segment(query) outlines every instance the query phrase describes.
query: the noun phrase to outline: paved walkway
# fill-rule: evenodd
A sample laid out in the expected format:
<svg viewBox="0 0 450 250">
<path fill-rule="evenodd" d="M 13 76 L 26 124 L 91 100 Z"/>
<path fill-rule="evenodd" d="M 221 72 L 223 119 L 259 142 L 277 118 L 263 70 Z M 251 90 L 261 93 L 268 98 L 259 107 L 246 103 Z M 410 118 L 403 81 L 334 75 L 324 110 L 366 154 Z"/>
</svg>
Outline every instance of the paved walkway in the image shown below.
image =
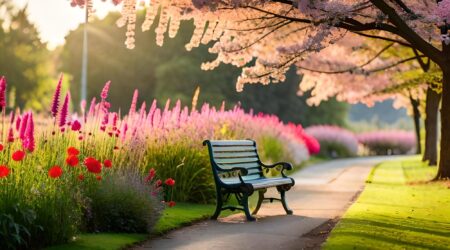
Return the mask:
<svg viewBox="0 0 450 250">
<path fill-rule="evenodd" d="M 303 236 L 317 227 L 331 219 L 342 216 L 355 196 L 363 187 L 365 180 L 371 169 L 377 163 L 394 157 L 371 157 L 329 161 L 325 163 L 313 165 L 291 176 L 296 179 L 296 185 L 287 194 L 288 204 L 295 214 L 286 216 L 280 202 L 264 203 L 259 211 L 256 222 L 247 222 L 241 213 L 214 221 L 209 220 L 171 232 L 162 237 L 153 239 L 136 249 L 190 249 L 194 250 L 213 249 L 303 249 L 311 247 Z"/>
</svg>

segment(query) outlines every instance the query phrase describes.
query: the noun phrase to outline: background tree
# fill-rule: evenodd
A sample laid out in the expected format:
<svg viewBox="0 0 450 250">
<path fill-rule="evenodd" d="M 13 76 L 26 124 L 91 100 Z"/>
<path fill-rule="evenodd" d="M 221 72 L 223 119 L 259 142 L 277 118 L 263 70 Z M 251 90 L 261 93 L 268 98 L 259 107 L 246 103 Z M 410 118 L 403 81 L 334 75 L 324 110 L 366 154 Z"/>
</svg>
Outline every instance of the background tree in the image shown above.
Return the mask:
<svg viewBox="0 0 450 250">
<path fill-rule="evenodd" d="M 251 86 L 241 93 L 237 93 L 232 87 L 240 72 L 238 68 L 228 65 L 222 65 L 213 71 L 202 71 L 200 65 L 205 61 L 210 60 L 214 57 L 208 52 L 208 44 L 201 45 L 190 52 L 186 51 L 184 46 L 189 40 L 194 29 L 193 21 L 182 22 L 177 36 L 166 41 L 165 46 L 160 47 L 155 43 L 156 35 L 152 32 L 146 32 L 136 31 L 136 47 L 132 50 L 127 50 L 121 41 L 122 33 L 116 31 L 114 24 L 119 17 L 119 13 L 112 13 L 102 20 L 94 19 L 89 25 L 89 48 L 88 93 L 90 99 L 102 90 L 104 82 L 112 79 L 112 85 L 117 87 L 110 89 L 110 99 L 114 108 L 126 108 L 135 88 L 140 89 L 140 100 L 150 102 L 154 97 L 163 103 L 169 98 L 181 100 L 183 104 L 190 104 L 195 88 L 200 85 L 201 90 L 199 102 L 208 102 L 219 107 L 224 100 L 229 107 L 239 103 L 247 111 L 251 109 L 256 113 L 260 112 L 276 114 L 284 121 L 300 123 L 305 126 L 316 124 L 328 124 L 345 125 L 347 114 L 347 105 L 333 100 L 323 102 L 319 107 L 311 107 L 306 104 L 309 93 L 302 96 L 297 96 L 299 77 L 293 67 L 288 74 L 284 82 L 273 86 L 265 86 L 257 85 Z M 81 26 L 66 37 L 66 43 L 62 49 L 61 71 L 68 72 L 73 76 L 71 90 L 75 103 L 79 103 L 82 38 L 83 32 Z M 142 12 L 137 15 L 138 23 L 144 19 Z"/>
<path fill-rule="evenodd" d="M 14 98 L 18 107 L 25 108 L 32 108 L 39 111 L 45 109 L 51 95 L 50 93 L 53 82 L 51 77 L 53 73 L 53 68 L 50 62 L 52 55 L 47 49 L 45 44 L 40 41 L 36 27 L 27 20 L 27 8 L 18 10 L 13 7 L 10 1 L 0 1 L 0 12 L 4 11 L 5 15 L 0 18 L 0 72 L 5 75 L 8 81 L 8 89 L 17 94 Z"/>
</svg>

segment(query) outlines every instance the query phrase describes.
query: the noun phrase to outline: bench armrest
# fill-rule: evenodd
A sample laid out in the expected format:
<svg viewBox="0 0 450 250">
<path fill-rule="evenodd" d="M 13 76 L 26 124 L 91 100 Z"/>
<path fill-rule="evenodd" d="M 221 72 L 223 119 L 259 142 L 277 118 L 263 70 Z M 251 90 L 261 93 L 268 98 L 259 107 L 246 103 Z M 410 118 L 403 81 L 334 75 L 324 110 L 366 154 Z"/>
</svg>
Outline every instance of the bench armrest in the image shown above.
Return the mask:
<svg viewBox="0 0 450 250">
<path fill-rule="evenodd" d="M 282 166 L 281 175 L 286 178 L 288 178 L 287 177 L 284 172 L 286 170 L 291 170 L 293 169 L 292 164 L 291 164 L 287 162 L 279 162 L 274 164 L 268 165 L 261 163 L 261 166 L 268 169 L 273 168 L 277 166 Z"/>
</svg>

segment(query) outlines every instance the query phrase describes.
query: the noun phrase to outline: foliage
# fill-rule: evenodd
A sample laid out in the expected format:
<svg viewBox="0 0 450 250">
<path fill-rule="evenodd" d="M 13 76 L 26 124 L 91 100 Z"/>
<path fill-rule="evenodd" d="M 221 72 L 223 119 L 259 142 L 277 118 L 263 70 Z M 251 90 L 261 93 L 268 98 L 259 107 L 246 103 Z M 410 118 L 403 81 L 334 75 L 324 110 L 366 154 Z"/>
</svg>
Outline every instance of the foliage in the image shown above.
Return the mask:
<svg viewBox="0 0 450 250">
<path fill-rule="evenodd" d="M 88 92 L 90 99 L 103 88 L 101 84 L 111 78 L 113 87 L 109 97 L 113 108 L 125 107 L 128 103 L 124 96 L 131 96 L 133 89 L 137 88 L 147 95 L 139 97 L 139 101 L 151 102 L 155 97 L 160 103 L 170 98 L 174 100 L 179 99 L 183 105 L 190 104 L 192 95 L 198 85 L 201 89 L 199 103 L 207 102 L 214 106 L 219 106 L 224 100 L 228 108 L 232 107 L 239 103 L 244 110 L 277 115 L 282 121 L 302 124 L 306 126 L 323 123 L 344 126 L 347 109 L 346 104 L 331 100 L 317 107 L 310 107 L 305 103 L 310 93 L 301 96 L 297 95 L 298 83 L 300 79 L 293 68 L 288 72 L 286 80 L 280 84 L 267 86 L 249 85 L 243 93 L 238 93 L 229 85 L 239 76 L 239 69 L 230 65 L 222 65 L 214 71 L 202 71 L 200 67 L 201 63 L 212 58 L 208 51 L 207 45 L 203 45 L 188 53 L 183 46 L 189 41 L 189 37 L 194 29 L 193 23 L 189 21 L 181 22 L 178 34 L 175 38 L 167 39 L 164 46 L 160 47 L 155 44 L 155 34 L 136 31 L 137 47 L 132 50 L 127 50 L 121 41 L 122 33 L 118 32 L 114 24 L 118 17 L 118 13 L 112 13 L 102 20 L 96 19 L 89 23 L 88 35 L 89 57 L 89 65 L 101 65 L 101 67 L 90 67 L 88 73 Z M 79 102 L 80 78 L 79 63 L 81 59 L 83 26 L 68 34 L 62 53 L 61 70 L 73 74 L 71 89 L 74 97 L 75 103 Z M 144 19 L 144 13 L 138 12 L 137 17 L 139 23 Z M 124 70 L 133 65 L 134 70 Z M 108 53 L 115 50 L 114 54 Z"/>
<path fill-rule="evenodd" d="M 405 159 L 391 161 L 380 164 L 373 171 L 367 182 L 366 187 L 358 199 L 349 209 L 334 229 L 324 246 L 324 249 L 347 249 L 351 248 L 384 249 L 447 249 L 450 243 L 449 234 L 450 217 L 448 213 L 450 201 L 448 194 L 448 182 L 428 182 L 436 174 L 436 167 L 429 167 L 421 162 L 418 156 Z"/>
<path fill-rule="evenodd" d="M 88 217 L 86 222 L 88 231 L 93 232 L 111 232 L 134 233 L 150 233 L 156 221 L 156 216 L 161 208 L 158 199 L 149 194 L 155 191 L 151 187 L 154 183 L 147 184 L 143 179 L 140 174 L 131 172 L 117 172 L 110 175 L 101 182 L 97 188 L 88 194 L 89 200 L 86 215 Z M 154 196 L 158 195 L 155 192 Z"/>
<path fill-rule="evenodd" d="M 7 7 L 6 13 L 0 19 L 0 53 L 1 57 L 0 72 L 5 75 L 7 79 L 15 79 L 10 84 L 11 93 L 18 93 L 11 96 L 10 101 L 15 100 L 16 104 L 9 103 L 9 107 L 33 108 L 35 110 L 40 111 L 44 109 L 49 101 L 48 94 L 51 88 L 51 76 L 53 73 L 51 63 L 51 53 L 46 49 L 46 45 L 40 41 L 38 31 L 34 25 L 28 20 L 28 14 L 27 9 L 17 10 L 6 1 L 0 3 L 0 8 Z"/>
<path fill-rule="evenodd" d="M 320 144 L 320 151 L 319 155 L 322 156 L 335 158 L 336 157 L 345 157 L 356 156 L 358 152 L 358 141 L 355 135 L 351 132 L 345 129 L 336 126 L 322 125 L 312 126 L 305 129 L 306 133 L 312 136 L 318 140 Z"/>
<path fill-rule="evenodd" d="M 394 130 L 390 131 L 381 131 L 369 132 L 363 133 L 358 135 L 358 141 L 362 144 L 368 149 L 371 154 L 380 155 L 402 154 L 411 153 L 417 144 L 416 143 L 416 138 L 414 133 L 405 131 L 397 131 Z"/>
</svg>

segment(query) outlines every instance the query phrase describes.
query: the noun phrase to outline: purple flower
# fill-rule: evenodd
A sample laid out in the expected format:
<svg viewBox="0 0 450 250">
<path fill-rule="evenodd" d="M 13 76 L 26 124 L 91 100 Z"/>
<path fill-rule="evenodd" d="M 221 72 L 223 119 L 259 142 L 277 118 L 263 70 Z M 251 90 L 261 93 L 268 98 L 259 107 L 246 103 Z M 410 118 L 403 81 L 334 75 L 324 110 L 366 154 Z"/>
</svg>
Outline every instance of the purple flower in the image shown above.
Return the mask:
<svg viewBox="0 0 450 250">
<path fill-rule="evenodd" d="M 61 74 L 56 88 L 54 94 L 51 109 L 51 114 L 55 119 L 58 114 L 59 102 L 61 91 L 61 87 L 63 78 L 63 74 Z"/>
</svg>

